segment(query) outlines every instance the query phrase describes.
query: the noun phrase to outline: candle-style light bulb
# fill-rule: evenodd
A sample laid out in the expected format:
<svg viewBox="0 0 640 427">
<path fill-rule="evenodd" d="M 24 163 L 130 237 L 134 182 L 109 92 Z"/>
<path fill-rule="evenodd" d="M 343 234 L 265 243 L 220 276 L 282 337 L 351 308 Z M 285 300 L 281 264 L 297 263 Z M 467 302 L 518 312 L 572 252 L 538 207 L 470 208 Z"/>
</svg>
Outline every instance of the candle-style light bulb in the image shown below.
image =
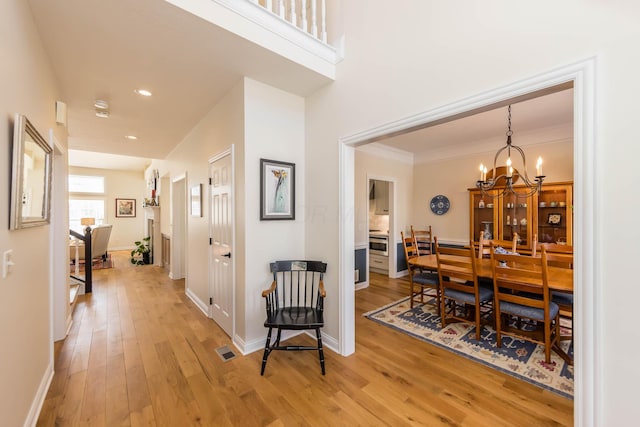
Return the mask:
<svg viewBox="0 0 640 427">
<path fill-rule="evenodd" d="M 484 182 L 483 172 L 484 168 L 483 164 L 481 163 L 479 168 L 480 174 L 480 181 L 483 181 Z"/>
<path fill-rule="evenodd" d="M 507 160 L 506 164 L 507 170 L 507 178 L 508 178 L 512 177 L 513 169 L 511 166 L 512 164 L 510 157 Z"/>
<path fill-rule="evenodd" d="M 483 170 L 483 181 L 486 181 L 487 169 L 486 165 Z"/>
<path fill-rule="evenodd" d="M 543 161 L 541 157 L 538 157 L 537 162 L 536 168 L 537 174 L 537 176 L 542 176 L 542 165 Z"/>
</svg>

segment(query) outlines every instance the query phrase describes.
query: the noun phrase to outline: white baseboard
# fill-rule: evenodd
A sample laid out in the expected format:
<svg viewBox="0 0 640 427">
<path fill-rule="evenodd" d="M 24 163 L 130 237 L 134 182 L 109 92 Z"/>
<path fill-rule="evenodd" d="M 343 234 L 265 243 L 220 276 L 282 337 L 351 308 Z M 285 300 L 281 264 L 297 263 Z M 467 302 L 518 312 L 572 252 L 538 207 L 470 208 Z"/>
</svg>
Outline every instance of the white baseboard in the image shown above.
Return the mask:
<svg viewBox="0 0 640 427">
<path fill-rule="evenodd" d="M 51 384 L 54 374 L 53 366 L 50 362 L 45 371 L 33 401 L 26 419 L 25 418 L 24 426 L 36 426 L 38 419 L 46 397 L 46 395 Z"/>
<path fill-rule="evenodd" d="M 358 290 L 364 289 L 369 287 L 369 281 L 362 281 L 364 282 L 357 283 L 355 284 L 355 288 L 356 292 Z"/>
<path fill-rule="evenodd" d="M 190 300 L 202 311 L 204 315 L 208 318 L 210 317 L 209 312 L 209 307 L 208 305 L 198 298 L 196 294 L 188 288 L 185 288 L 185 293 Z"/>
</svg>

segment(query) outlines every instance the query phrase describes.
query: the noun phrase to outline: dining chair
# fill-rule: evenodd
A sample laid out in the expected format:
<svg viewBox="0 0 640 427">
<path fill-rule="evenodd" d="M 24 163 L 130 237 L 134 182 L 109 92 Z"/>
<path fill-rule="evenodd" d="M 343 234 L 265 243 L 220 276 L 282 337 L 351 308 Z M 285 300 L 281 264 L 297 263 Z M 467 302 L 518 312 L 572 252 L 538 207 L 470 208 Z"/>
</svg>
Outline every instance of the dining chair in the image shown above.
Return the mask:
<svg viewBox="0 0 640 427">
<path fill-rule="evenodd" d="M 412 309 L 417 296 L 419 295 L 421 304 L 425 304 L 424 295 L 425 288 L 436 289 L 436 302 L 437 310 L 440 311 L 440 291 L 438 283 L 438 277 L 437 273 L 423 271 L 421 268 L 411 265 L 410 260 L 419 256 L 416 240 L 411 236 L 405 237 L 404 232 L 401 231 L 401 238 L 407 264 L 407 268 L 409 273 L 410 291 L 410 306 Z"/>
<path fill-rule="evenodd" d="M 464 322 L 474 324 L 476 329 L 476 340 L 480 340 L 482 327 L 481 322 L 481 317 L 492 317 L 491 307 L 493 298 L 493 290 L 479 286 L 477 267 L 475 260 L 475 252 L 472 244 L 467 248 L 452 248 L 440 246 L 436 237 L 435 239 L 435 247 L 438 269 L 438 277 L 440 286 L 441 302 L 440 310 L 442 327 L 444 328 L 447 323 L 458 322 Z"/>
<path fill-rule="evenodd" d="M 432 229 L 430 225 L 425 230 L 415 230 L 411 224 L 411 235 L 415 239 L 419 255 L 428 255 L 433 253 L 433 240 Z"/>
<path fill-rule="evenodd" d="M 319 357 L 322 375 L 325 375 L 325 363 L 320 329 L 324 326 L 323 308 L 326 295 L 323 279 L 328 264 L 318 261 L 297 260 L 275 261 L 269 265 L 273 278 L 270 288 L 261 292 L 266 302 L 266 318 L 264 325 L 268 330 L 261 368 L 261 376 L 264 373 L 269 355 L 274 350 L 296 351 L 305 350 L 317 350 Z M 300 331 L 305 330 L 315 330 L 317 346 L 280 345 L 282 330 Z M 277 330 L 276 338 L 272 343 L 271 338 L 273 329 Z"/>
<path fill-rule="evenodd" d="M 489 258 L 492 244 L 501 247 L 510 252 L 515 253 L 517 252 L 518 233 L 514 233 L 512 240 L 488 239 L 484 239 L 484 231 L 480 231 L 480 238 L 477 245 L 478 247 L 478 258 Z"/>
<path fill-rule="evenodd" d="M 534 257 L 500 253 L 496 252 L 496 245 L 491 245 L 491 262 L 494 286 L 494 309 L 497 346 L 502 347 L 502 334 L 510 335 L 536 343 L 544 345 L 546 363 L 550 363 L 550 353 L 552 348 L 556 346 L 560 337 L 559 322 L 559 306 L 551 300 L 551 296 L 548 284 L 547 250 L 542 249 L 539 256 Z M 532 330 L 519 329 L 508 324 L 510 316 L 532 320 L 536 322 L 536 328 Z"/>
</svg>

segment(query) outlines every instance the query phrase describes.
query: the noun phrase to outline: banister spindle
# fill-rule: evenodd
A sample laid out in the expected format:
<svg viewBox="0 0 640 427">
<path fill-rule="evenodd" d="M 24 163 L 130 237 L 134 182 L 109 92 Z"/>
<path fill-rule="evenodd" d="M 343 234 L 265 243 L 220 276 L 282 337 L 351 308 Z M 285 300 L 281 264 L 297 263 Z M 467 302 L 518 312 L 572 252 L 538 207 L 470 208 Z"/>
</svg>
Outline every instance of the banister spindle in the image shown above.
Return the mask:
<svg viewBox="0 0 640 427">
<path fill-rule="evenodd" d="M 318 34 L 317 27 L 317 0 L 311 0 L 311 29 L 310 33 L 315 37 L 317 38 Z"/>
<path fill-rule="evenodd" d="M 307 13 L 306 0 L 301 0 L 301 28 L 306 32 L 308 32 L 308 29 L 307 24 L 308 26 L 307 17 Z"/>
<path fill-rule="evenodd" d="M 296 1 L 298 0 L 290 0 L 290 22 L 295 26 L 297 26 L 297 20 L 296 5 Z"/>
<path fill-rule="evenodd" d="M 326 0 L 321 0 L 322 19 L 321 22 L 321 37 L 322 41 L 326 43 L 327 41 L 326 20 Z"/>
<path fill-rule="evenodd" d="M 278 6 L 278 13 L 280 17 L 280 18 L 285 19 L 285 13 L 284 0 L 277 0 Z"/>
<path fill-rule="evenodd" d="M 274 12 L 273 7 L 272 0 L 266 0 L 265 7 L 265 8 L 271 12 Z"/>
</svg>

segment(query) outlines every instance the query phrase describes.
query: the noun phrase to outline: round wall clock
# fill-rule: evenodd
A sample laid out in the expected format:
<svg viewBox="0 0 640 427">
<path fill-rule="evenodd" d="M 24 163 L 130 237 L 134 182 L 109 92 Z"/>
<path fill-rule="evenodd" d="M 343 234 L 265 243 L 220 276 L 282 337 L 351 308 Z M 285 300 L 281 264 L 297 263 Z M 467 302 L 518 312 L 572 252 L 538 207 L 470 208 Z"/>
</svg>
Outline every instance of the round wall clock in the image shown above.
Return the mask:
<svg viewBox="0 0 640 427">
<path fill-rule="evenodd" d="M 437 215 L 442 215 L 446 213 L 450 208 L 450 204 L 449 200 L 446 196 L 442 195 L 438 195 L 433 197 L 430 203 L 430 208 L 433 213 Z"/>
</svg>

